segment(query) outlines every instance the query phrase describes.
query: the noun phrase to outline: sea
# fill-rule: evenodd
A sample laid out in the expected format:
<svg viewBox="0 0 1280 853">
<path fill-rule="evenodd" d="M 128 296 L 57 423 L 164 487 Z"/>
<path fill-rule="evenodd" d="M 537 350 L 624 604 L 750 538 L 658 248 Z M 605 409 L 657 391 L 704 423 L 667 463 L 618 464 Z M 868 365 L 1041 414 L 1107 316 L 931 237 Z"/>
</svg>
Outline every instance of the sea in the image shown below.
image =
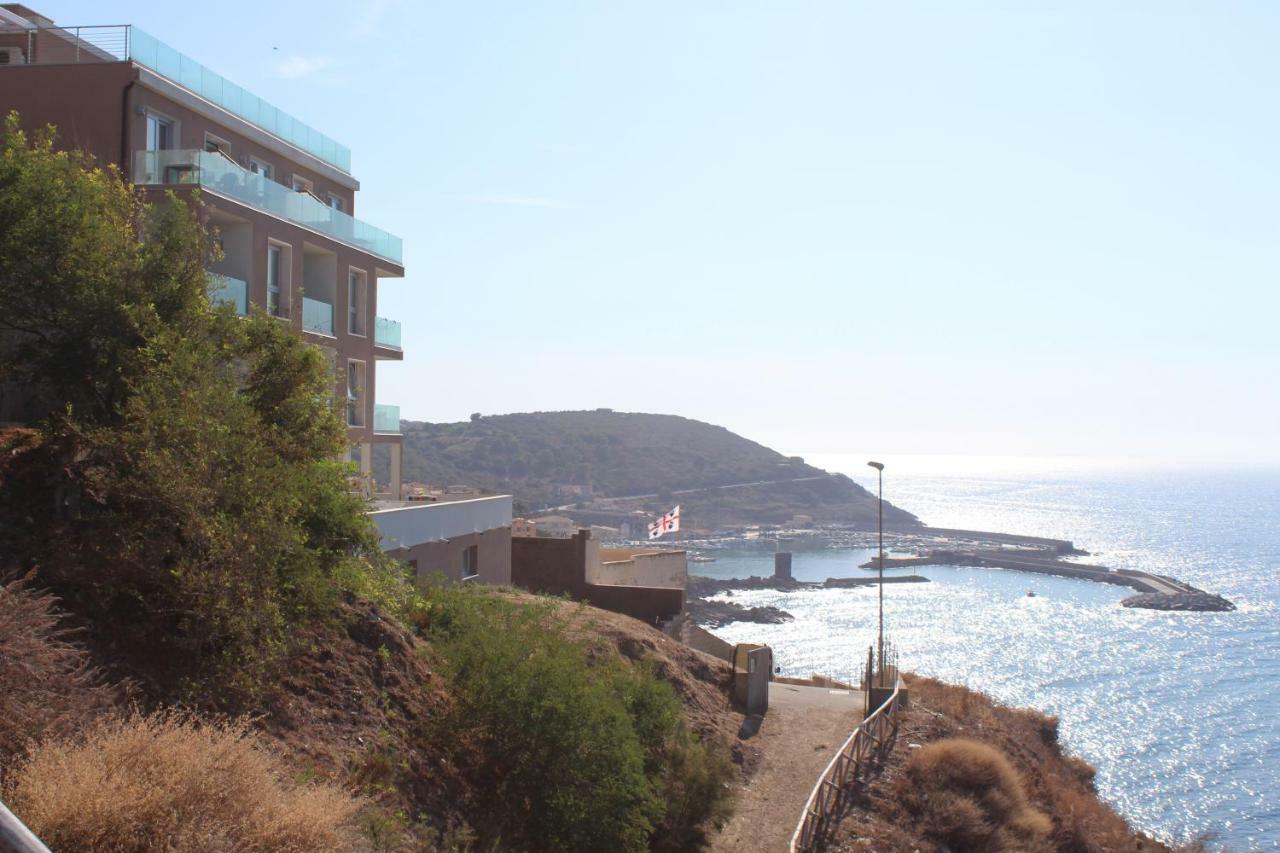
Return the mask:
<svg viewBox="0 0 1280 853">
<path fill-rule="evenodd" d="M 1058 716 L 1064 748 L 1096 766 L 1098 792 L 1136 827 L 1170 843 L 1208 834 L 1231 850 L 1280 850 L 1280 470 L 1163 470 L 1078 466 L 964 466 L 937 474 L 918 462 L 885 469 L 885 498 L 932 525 L 1069 539 L 1088 552 L 1087 562 L 1170 575 L 1231 599 L 1239 610 L 1226 613 L 1174 613 L 1122 608 L 1126 588 L 996 569 L 932 567 L 897 570 L 925 575 L 932 583 L 885 585 L 886 633 L 898 650 L 903 668 L 979 690 L 1007 704 L 1030 707 Z M 856 677 L 876 630 L 877 590 L 869 588 L 793 591 L 737 591 L 730 598 L 743 606 L 772 605 L 792 613 L 794 621 L 779 625 L 733 623 L 715 631 L 729 642 L 768 642 L 784 675 Z M 857 567 L 874 554 L 867 549 L 795 552 L 792 573 L 802 581 L 870 575 Z M 696 565 L 695 572 L 720 578 L 771 574 L 771 553 L 719 553 L 716 562 Z M 874 491 L 876 481 L 862 473 L 863 457 L 809 456 L 806 460 L 850 475 Z"/>
</svg>

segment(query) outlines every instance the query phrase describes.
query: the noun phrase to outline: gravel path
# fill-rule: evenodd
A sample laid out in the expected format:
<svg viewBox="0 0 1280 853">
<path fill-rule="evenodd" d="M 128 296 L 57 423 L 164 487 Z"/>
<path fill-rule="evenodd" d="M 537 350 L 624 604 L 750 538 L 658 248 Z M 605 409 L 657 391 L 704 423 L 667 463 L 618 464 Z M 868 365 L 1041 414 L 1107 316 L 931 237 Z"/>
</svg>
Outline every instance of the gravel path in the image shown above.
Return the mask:
<svg viewBox="0 0 1280 853">
<path fill-rule="evenodd" d="M 831 690 L 819 687 L 803 687 L 773 682 L 770 686 L 770 705 L 759 731 L 743 745 L 762 754 L 759 767 L 746 786 L 738 789 L 734 815 L 723 831 L 712 839 L 712 851 L 757 851 L 769 853 L 786 850 L 812 788 L 836 751 L 848 737 L 862 716 L 863 700 L 861 692 Z"/>
</svg>

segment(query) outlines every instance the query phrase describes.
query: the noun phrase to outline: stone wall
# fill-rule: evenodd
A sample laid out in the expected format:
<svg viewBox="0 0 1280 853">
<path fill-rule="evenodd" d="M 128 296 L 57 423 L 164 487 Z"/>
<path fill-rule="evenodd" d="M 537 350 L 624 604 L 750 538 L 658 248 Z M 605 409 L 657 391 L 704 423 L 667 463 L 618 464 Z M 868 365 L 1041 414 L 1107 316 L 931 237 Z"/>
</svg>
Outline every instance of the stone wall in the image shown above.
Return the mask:
<svg viewBox="0 0 1280 853">
<path fill-rule="evenodd" d="M 684 587 L 654 587 L 637 584 L 618 585 L 587 582 L 589 569 L 600 565 L 600 549 L 588 530 L 582 530 L 568 539 L 544 537 L 518 537 L 511 540 L 511 583 L 534 592 L 555 595 L 567 595 L 575 600 L 589 602 L 594 606 L 631 616 L 652 625 L 682 613 L 684 605 Z"/>
<path fill-rule="evenodd" d="M 593 567 L 589 565 L 588 582 L 616 585 L 635 585 L 657 587 L 686 587 L 688 574 L 686 551 L 656 550 L 604 549 L 599 552 L 599 563 Z"/>
</svg>

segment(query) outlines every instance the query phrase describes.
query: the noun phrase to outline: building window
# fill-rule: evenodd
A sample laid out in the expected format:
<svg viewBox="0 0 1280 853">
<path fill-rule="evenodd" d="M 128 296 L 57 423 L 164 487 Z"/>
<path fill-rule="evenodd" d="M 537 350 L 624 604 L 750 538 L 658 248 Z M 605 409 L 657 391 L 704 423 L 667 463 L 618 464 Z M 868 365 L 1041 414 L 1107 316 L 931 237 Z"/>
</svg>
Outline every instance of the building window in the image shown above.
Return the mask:
<svg viewBox="0 0 1280 853">
<path fill-rule="evenodd" d="M 226 140 L 206 132 L 204 150 L 211 153 L 221 153 L 228 156 L 232 147 Z"/>
<path fill-rule="evenodd" d="M 345 202 L 342 197 L 332 193 L 327 194 L 327 200 L 328 206 L 337 211 L 341 212 L 345 212 Z"/>
<path fill-rule="evenodd" d="M 294 174 L 292 178 L 292 188 L 295 192 L 308 193 L 313 193 L 313 183 L 309 180 Z"/>
<path fill-rule="evenodd" d="M 270 164 L 255 157 L 250 157 L 249 162 L 249 171 L 255 174 L 260 174 L 264 177 L 270 179 L 272 176 L 272 168 Z"/>
<path fill-rule="evenodd" d="M 176 138 L 175 125 L 172 120 L 155 113 L 147 112 L 146 117 L 146 146 L 148 151 L 153 152 L 175 149 Z"/>
<path fill-rule="evenodd" d="M 267 250 L 267 310 L 270 315 L 278 317 L 287 317 L 289 308 L 290 252 L 289 247 L 275 243 L 269 243 Z"/>
<path fill-rule="evenodd" d="M 363 427 L 365 422 L 364 411 L 363 391 L 365 382 L 364 370 L 365 366 L 364 362 L 349 359 L 347 369 L 347 417 L 348 425 L 352 427 Z"/>
<path fill-rule="evenodd" d="M 463 562 L 462 575 L 463 579 L 476 577 L 479 573 L 478 545 L 472 545 L 465 548 L 463 552 Z"/>
<path fill-rule="evenodd" d="M 366 336 L 366 307 L 367 302 L 366 285 L 366 274 L 362 271 L 352 268 L 349 272 L 348 291 L 348 332 L 353 335 Z"/>
</svg>

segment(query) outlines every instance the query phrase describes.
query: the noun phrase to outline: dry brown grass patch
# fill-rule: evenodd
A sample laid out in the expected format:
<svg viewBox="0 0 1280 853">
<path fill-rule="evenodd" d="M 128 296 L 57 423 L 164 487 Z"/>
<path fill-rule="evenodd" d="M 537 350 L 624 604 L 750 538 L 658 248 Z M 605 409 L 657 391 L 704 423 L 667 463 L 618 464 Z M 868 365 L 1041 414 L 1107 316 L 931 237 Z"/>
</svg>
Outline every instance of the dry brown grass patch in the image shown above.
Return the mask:
<svg viewBox="0 0 1280 853">
<path fill-rule="evenodd" d="M 114 691 L 105 686 L 85 650 L 71 641 L 72 633 L 60 625 L 61 615 L 52 594 L 33 590 L 24 578 L 0 584 L 0 766 L 4 765 L 30 743 L 44 735 L 55 736 L 72 734 L 113 704 Z"/>
<path fill-rule="evenodd" d="M 948 739 L 933 743 L 912 755 L 897 786 L 904 806 L 920 820 L 922 831 L 956 851 L 985 851 L 1026 850 L 1049 833 L 1053 826 L 1047 817 L 1030 806 L 1017 772 L 1001 752 L 985 744 L 965 739 Z"/>
<path fill-rule="evenodd" d="M 290 783 L 280 761 L 257 747 L 244 722 L 206 722 L 178 712 L 146 716 L 110 717 L 89 728 L 82 737 L 51 740 L 37 746 L 6 780 L 4 798 L 33 831 L 54 849 L 109 851 L 194 851 L 222 850 L 323 851 L 350 849 L 356 841 L 350 826 L 362 803 L 341 789 L 326 785 L 301 786 Z"/>
</svg>

